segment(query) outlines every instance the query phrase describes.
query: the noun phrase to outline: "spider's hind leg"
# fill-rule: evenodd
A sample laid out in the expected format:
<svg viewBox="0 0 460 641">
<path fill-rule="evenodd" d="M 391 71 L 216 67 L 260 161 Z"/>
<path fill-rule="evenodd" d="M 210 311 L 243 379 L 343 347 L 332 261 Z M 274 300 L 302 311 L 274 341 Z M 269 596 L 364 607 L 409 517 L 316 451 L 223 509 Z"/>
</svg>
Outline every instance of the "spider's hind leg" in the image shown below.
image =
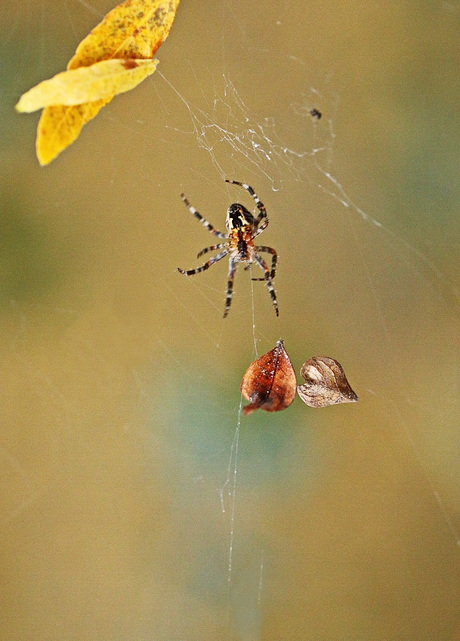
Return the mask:
<svg viewBox="0 0 460 641">
<path fill-rule="evenodd" d="M 279 311 L 277 302 L 276 295 L 272 282 L 271 277 L 271 273 L 266 262 L 259 256 L 256 255 L 255 259 L 258 264 L 264 272 L 265 276 L 265 280 L 272 302 L 275 309 L 276 316 L 279 316 Z"/>
<path fill-rule="evenodd" d="M 272 261 L 270 273 L 270 280 L 273 280 L 275 278 L 278 255 L 276 251 L 272 248 L 267 246 L 256 246 L 255 248 L 257 252 L 264 252 L 268 253 L 272 255 Z M 260 278 L 258 279 L 251 279 L 254 280 L 267 280 Z"/>
<path fill-rule="evenodd" d="M 263 281 L 267 280 L 265 278 L 261 278 L 251 277 L 251 281 Z M 248 263 L 244 268 L 245 271 L 247 271 L 251 268 L 252 264 L 253 263 Z"/>
<path fill-rule="evenodd" d="M 233 287 L 236 268 L 237 263 L 231 257 L 229 263 L 229 268 L 227 288 L 226 299 L 223 317 L 226 318 L 229 312 L 232 300 Z"/>
</svg>

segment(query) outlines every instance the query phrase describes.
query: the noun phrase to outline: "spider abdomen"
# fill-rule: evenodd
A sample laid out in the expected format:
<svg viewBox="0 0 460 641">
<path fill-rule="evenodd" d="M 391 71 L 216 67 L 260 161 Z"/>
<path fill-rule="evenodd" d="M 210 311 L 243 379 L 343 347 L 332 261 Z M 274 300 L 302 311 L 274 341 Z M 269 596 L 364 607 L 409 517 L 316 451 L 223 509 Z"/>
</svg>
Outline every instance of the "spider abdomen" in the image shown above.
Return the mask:
<svg viewBox="0 0 460 641">
<path fill-rule="evenodd" d="M 246 242 L 242 239 L 240 239 L 237 246 L 238 248 L 238 252 L 240 255 L 242 260 L 246 260 L 248 256 L 248 247 Z"/>
<path fill-rule="evenodd" d="M 232 230 L 229 235 L 229 242 L 231 254 L 235 261 L 242 262 L 248 261 L 252 263 L 252 257 L 254 246 L 252 235 L 252 228 L 249 226 L 244 226 Z"/>
</svg>

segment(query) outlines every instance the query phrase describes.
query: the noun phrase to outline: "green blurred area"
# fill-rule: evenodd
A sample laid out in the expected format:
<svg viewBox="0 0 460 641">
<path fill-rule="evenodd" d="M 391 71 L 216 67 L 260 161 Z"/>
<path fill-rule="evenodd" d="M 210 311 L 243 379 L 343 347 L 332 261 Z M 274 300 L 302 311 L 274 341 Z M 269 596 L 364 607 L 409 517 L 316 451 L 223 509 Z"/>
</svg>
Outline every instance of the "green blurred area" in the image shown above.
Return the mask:
<svg viewBox="0 0 460 641">
<path fill-rule="evenodd" d="M 23 1 L 4 8 L 0 37 L 1 74 L 0 113 L 0 302 L 1 398 L 3 635 L 5 639 L 297 640 L 460 641 L 459 464 L 458 201 L 459 4 L 454 2 L 396 3 L 340 2 L 231 4 L 182 2 L 169 39 L 158 52 L 159 70 L 136 90 L 113 100 L 50 167 L 40 168 L 33 153 L 37 115 L 16 115 L 13 105 L 27 88 L 63 69 L 79 41 L 112 6 L 107 2 L 42 2 L 35 7 Z M 260 242 L 277 248 L 280 256 L 276 285 L 281 317 L 276 320 L 264 283 L 250 283 L 248 272 L 238 271 L 230 316 L 222 320 L 227 272 L 225 261 L 203 274 L 185 280 L 175 269 L 198 266 L 197 252 L 214 241 L 182 205 L 180 192 L 219 229 L 224 226 L 226 207 L 235 200 L 251 206 L 245 193 L 224 183 L 224 177 L 250 183 L 266 205 L 271 221 Z M 272 348 L 281 336 L 297 372 L 308 356 L 327 355 L 340 360 L 360 402 L 314 411 L 297 400 L 286 412 L 239 417 L 241 376 L 253 359 Z M 317 123 L 307 113 L 314 106 L 324 114 Z"/>
</svg>

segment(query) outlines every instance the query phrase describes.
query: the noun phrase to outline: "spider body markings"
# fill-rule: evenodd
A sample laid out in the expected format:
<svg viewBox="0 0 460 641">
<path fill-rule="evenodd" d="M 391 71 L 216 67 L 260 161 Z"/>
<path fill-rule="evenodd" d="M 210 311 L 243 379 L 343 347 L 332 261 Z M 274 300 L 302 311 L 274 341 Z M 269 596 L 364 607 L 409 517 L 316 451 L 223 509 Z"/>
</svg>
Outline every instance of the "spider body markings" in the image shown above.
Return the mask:
<svg viewBox="0 0 460 641">
<path fill-rule="evenodd" d="M 254 241 L 266 228 L 269 222 L 265 206 L 258 197 L 251 186 L 234 180 L 227 180 L 225 182 L 240 186 L 248 191 L 254 200 L 259 211 L 257 218 L 245 207 L 237 202 L 232 204 L 227 208 L 226 223 L 227 234 L 216 230 L 189 202 L 185 195 L 181 193 L 181 198 L 189 210 L 202 224 L 208 231 L 217 237 L 223 239 L 223 242 L 205 248 L 198 253 L 197 258 L 211 251 L 219 252 L 198 268 L 187 270 L 177 269 L 180 273 L 186 276 L 194 275 L 204 271 L 228 255 L 229 261 L 228 279 L 224 312 L 223 317 L 227 317 L 231 306 L 235 274 L 238 263 L 246 263 L 245 271 L 254 263 L 258 265 L 264 273 L 264 278 L 255 278 L 251 280 L 264 281 L 268 289 L 277 317 L 279 313 L 276 295 L 272 282 L 276 273 L 277 253 L 272 247 L 255 245 Z M 262 252 L 272 255 L 272 260 L 270 269 L 260 254 Z"/>
</svg>

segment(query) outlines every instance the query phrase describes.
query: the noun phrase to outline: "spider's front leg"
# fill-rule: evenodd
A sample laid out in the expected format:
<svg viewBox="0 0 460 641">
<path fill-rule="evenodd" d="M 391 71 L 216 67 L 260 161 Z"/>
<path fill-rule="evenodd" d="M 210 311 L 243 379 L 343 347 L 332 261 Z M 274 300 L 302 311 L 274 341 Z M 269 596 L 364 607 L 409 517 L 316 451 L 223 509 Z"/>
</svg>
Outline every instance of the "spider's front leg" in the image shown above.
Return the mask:
<svg viewBox="0 0 460 641">
<path fill-rule="evenodd" d="M 197 268 L 189 270 L 182 270 L 181 268 L 177 268 L 180 273 L 186 276 L 194 275 L 206 270 L 212 265 L 226 256 L 228 252 L 226 249 L 210 259 L 205 263 L 201 266 Z"/>
<path fill-rule="evenodd" d="M 190 203 L 184 194 L 182 192 L 181 198 L 187 207 L 194 217 L 196 217 L 207 230 L 214 235 L 220 238 L 226 238 L 226 234 L 215 229 L 214 226 L 205 219 Z"/>
<path fill-rule="evenodd" d="M 268 218 L 265 206 L 260 200 L 251 186 L 247 184 L 238 181 L 226 179 L 226 182 L 232 184 L 240 186 L 248 191 L 254 200 L 258 209 L 260 213 L 255 221 L 255 227 L 257 228 L 263 218 L 267 220 L 264 229 L 268 223 Z"/>
</svg>

